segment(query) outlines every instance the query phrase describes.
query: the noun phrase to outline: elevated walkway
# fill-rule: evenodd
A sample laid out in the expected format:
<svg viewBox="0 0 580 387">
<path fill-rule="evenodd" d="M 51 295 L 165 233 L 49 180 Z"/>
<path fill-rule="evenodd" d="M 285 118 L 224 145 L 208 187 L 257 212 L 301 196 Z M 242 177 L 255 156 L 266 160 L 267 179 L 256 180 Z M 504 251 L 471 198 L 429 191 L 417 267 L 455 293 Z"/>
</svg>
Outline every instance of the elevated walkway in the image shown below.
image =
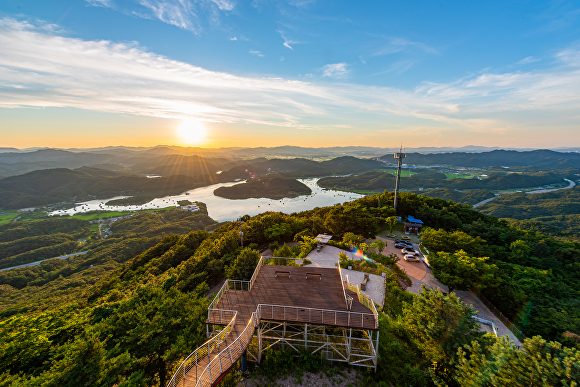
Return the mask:
<svg viewBox="0 0 580 387">
<path fill-rule="evenodd" d="M 270 259 L 262 257 L 250 281 L 227 280 L 208 308 L 208 336 L 210 325 L 223 327 L 214 336 L 186 358 L 177 370 L 167 387 L 188 386 L 210 387 L 217 384 L 248 349 L 251 345 L 257 349 L 257 356 L 252 356 L 259 362 L 261 358 L 262 346 L 269 336 L 262 336 L 261 324 L 283 324 L 285 334 L 287 326 L 305 324 L 304 339 L 308 341 L 308 326 L 337 328 L 345 332 L 345 342 L 349 347 L 343 353 L 348 353 L 348 357 L 342 356 L 350 362 L 350 343 L 354 340 L 361 340 L 370 345 L 371 356 L 366 356 L 363 360 L 373 359 L 376 367 L 376 350 L 370 331 L 377 331 L 377 348 L 378 346 L 378 315 L 373 303 L 359 292 L 356 286 L 345 284 L 341 279 L 340 267 L 336 269 L 273 265 L 267 263 L 286 263 L 293 264 L 293 260 Z M 367 339 L 352 338 L 353 329 L 369 331 L 370 335 Z M 283 337 L 267 347 L 280 342 L 290 342 Z M 350 328 L 351 338 L 346 338 L 346 332 Z M 308 351 L 308 342 L 303 347 Z M 258 327 L 258 335 L 253 334 Z M 270 327 L 267 332 L 275 332 Z"/>
</svg>

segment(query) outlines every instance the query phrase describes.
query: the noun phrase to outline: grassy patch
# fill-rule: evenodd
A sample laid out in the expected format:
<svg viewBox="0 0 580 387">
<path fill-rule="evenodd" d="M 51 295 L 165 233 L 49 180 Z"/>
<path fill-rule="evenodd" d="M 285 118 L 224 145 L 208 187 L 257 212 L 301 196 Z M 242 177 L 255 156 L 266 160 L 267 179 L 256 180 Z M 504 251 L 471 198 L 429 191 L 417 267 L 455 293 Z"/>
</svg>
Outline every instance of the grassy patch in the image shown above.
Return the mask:
<svg viewBox="0 0 580 387">
<path fill-rule="evenodd" d="M 4 214 L 0 215 L 0 224 L 3 224 L 11 222 L 14 219 L 20 215 L 19 213 L 10 213 L 8 214 Z"/>
<path fill-rule="evenodd" d="M 401 172 L 401 177 L 409 177 L 417 173 L 406 170 L 402 169 Z M 395 169 L 385 169 L 384 171 L 388 173 L 390 173 L 396 176 L 397 172 L 397 170 Z"/>
</svg>

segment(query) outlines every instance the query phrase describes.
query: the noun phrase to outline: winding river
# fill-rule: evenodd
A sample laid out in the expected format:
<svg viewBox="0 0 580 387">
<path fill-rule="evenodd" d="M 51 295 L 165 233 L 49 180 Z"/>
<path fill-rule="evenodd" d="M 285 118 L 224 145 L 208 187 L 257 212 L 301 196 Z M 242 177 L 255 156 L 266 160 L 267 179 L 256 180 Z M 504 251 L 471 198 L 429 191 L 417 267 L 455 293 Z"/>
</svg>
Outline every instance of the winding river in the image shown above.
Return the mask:
<svg viewBox="0 0 580 387">
<path fill-rule="evenodd" d="M 52 211 L 49 215 L 62 215 L 67 214 L 72 215 L 95 210 L 112 211 L 135 211 L 177 206 L 177 202 L 181 200 L 198 201 L 205 203 L 210 217 L 217 221 L 230 221 L 244 215 L 253 216 L 266 211 L 277 211 L 287 213 L 298 212 L 312 209 L 318 207 L 329 206 L 354 200 L 363 197 L 363 195 L 320 188 L 317 184 L 318 178 L 298 179 L 312 189 L 312 194 L 300 196 L 296 198 L 287 198 L 279 200 L 275 200 L 264 198 L 255 199 L 255 198 L 235 200 L 222 198 L 214 195 L 214 190 L 220 187 L 236 185 L 241 182 L 221 183 L 191 190 L 179 195 L 168 196 L 157 198 L 143 205 L 117 206 L 105 206 L 106 201 L 127 197 L 122 196 L 106 199 L 100 199 L 77 203 L 74 209 Z"/>
</svg>

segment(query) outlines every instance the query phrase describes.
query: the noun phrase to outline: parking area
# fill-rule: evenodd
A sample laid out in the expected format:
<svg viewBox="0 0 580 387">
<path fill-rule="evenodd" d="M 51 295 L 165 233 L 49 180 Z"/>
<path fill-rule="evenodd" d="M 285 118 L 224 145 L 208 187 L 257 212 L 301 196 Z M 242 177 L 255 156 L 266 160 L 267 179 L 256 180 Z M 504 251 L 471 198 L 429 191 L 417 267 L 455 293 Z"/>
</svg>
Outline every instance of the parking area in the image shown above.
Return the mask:
<svg viewBox="0 0 580 387">
<path fill-rule="evenodd" d="M 405 270 L 405 271 L 414 284 L 418 281 L 422 280 L 426 273 L 426 267 L 421 261 L 417 262 L 408 262 L 403 259 L 403 255 L 400 248 L 395 248 L 393 240 L 382 237 L 376 237 L 387 243 L 387 246 L 383 249 L 382 254 L 388 256 L 394 254 L 400 258 L 400 259 L 397 263 L 398 266 Z M 415 250 L 420 251 L 417 243 L 413 243 Z M 422 259 L 421 257 L 418 259 Z"/>
</svg>

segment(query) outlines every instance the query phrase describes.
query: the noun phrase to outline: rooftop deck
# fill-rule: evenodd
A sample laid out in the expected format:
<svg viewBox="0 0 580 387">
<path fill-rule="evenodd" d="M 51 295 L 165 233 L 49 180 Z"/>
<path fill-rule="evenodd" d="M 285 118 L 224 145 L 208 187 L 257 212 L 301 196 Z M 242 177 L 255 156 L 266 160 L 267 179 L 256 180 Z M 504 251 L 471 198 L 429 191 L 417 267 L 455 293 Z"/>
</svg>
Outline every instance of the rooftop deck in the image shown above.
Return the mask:
<svg viewBox="0 0 580 387">
<path fill-rule="evenodd" d="M 342 282 L 340 269 L 270 265 L 266 264 L 267 258 L 261 258 L 255 271 L 251 281 L 227 281 L 218 293 L 209 308 L 207 323 L 225 326 L 221 332 L 196 350 L 181 364 L 168 384 L 168 387 L 186 386 L 207 387 L 216 385 L 247 349 L 252 339 L 255 329 L 262 320 L 284 321 L 378 331 L 378 318 L 373 302 L 355 291 L 349 290 L 349 285 Z"/>
<path fill-rule="evenodd" d="M 229 290 L 223 293 L 221 298 L 209 315 L 208 323 L 223 324 L 220 320 L 219 310 L 236 310 L 240 321 L 248 321 L 253 311 L 259 310 L 260 319 L 311 323 L 334 326 L 377 330 L 374 312 L 359 302 L 356 293 L 345 290 L 353 299 L 350 312 L 347 307 L 340 275 L 337 269 L 305 267 L 264 265 L 260 269 L 250 290 Z M 289 272 L 290 276 L 283 274 L 276 276 L 276 272 Z M 321 276 L 310 275 L 307 279 L 307 273 L 315 273 Z"/>
</svg>

